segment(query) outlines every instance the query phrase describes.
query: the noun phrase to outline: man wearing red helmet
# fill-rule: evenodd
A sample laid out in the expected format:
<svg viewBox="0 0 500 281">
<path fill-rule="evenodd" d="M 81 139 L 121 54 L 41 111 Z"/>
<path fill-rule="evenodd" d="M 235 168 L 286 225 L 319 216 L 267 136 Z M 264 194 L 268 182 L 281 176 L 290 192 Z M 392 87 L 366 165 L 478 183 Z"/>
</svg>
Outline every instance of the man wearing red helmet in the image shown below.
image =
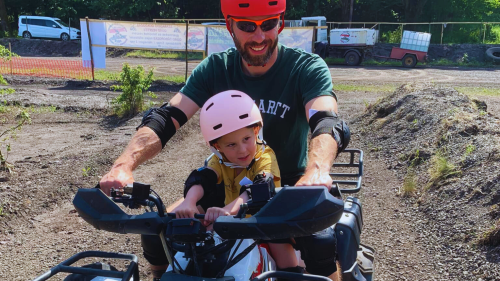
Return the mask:
<svg viewBox="0 0 500 281">
<path fill-rule="evenodd" d="M 263 134 L 269 145 L 275 150 L 280 168 L 283 185 L 317 186 L 321 184 L 331 189 L 332 181 L 329 172 L 336 155 L 347 146 L 350 136 L 348 127 L 337 115 L 337 104 L 328 67 L 320 57 L 295 48 L 289 48 L 278 43 L 278 35 L 283 30 L 286 0 L 220 0 L 227 28 L 232 36 L 236 47 L 209 56 L 194 69 L 185 86 L 166 104 L 145 114 L 142 124 L 123 153 L 115 162 L 110 172 L 101 179 L 100 186 L 108 195 L 111 188 L 119 188 L 134 181 L 132 172 L 137 166 L 158 154 L 175 132 L 214 94 L 228 90 L 237 90 L 245 92 L 256 102 L 264 120 Z M 336 239 L 333 231 L 329 228 L 310 237 L 302 237 L 288 242 L 300 251 L 308 272 L 336 279 Z M 165 260 L 161 245 L 154 245 L 154 239 L 142 236 L 142 241 L 145 255 L 155 272 L 160 272 L 165 269 Z M 307 153 L 309 126 L 312 135 Z M 297 269 L 287 268 L 291 272 Z"/>
</svg>

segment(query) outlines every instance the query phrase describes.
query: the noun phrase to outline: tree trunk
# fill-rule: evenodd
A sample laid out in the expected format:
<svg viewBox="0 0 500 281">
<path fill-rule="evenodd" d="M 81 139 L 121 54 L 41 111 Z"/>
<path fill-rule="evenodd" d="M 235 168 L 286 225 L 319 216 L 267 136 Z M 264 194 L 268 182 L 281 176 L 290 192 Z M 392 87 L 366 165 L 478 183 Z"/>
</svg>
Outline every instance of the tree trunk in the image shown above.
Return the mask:
<svg viewBox="0 0 500 281">
<path fill-rule="evenodd" d="M 6 9 L 5 2 L 4 0 L 0 0 L 0 15 L 2 28 L 3 32 L 8 31 L 10 35 L 11 32 L 11 29 L 10 24 L 8 20 L 7 10 Z"/>
<path fill-rule="evenodd" d="M 341 21 L 343 22 L 347 22 L 349 21 L 351 5 L 351 0 L 341 0 L 339 1 L 341 8 Z"/>
</svg>

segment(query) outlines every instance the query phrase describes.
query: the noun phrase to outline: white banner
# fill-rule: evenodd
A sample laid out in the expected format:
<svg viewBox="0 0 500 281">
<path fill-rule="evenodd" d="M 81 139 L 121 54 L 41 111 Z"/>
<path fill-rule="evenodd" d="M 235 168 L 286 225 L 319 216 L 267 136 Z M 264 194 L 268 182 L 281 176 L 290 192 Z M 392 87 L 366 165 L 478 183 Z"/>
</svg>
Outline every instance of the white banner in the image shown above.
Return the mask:
<svg viewBox="0 0 500 281">
<path fill-rule="evenodd" d="M 81 39 L 82 61 L 83 67 L 91 67 L 91 60 L 87 27 L 86 20 L 80 20 Z M 88 23 L 91 35 L 92 45 L 106 45 L 106 41 L 105 22 L 96 22 L 92 21 Z M 94 68 L 106 68 L 106 47 L 92 47 L 92 53 L 94 61 Z"/>
<path fill-rule="evenodd" d="M 181 50 L 185 50 L 186 46 L 186 29 L 185 25 L 158 24 L 150 23 L 136 23 L 114 22 L 106 22 L 107 46 L 138 48 L 158 49 Z M 206 43 L 206 28 L 199 26 L 190 26 L 188 34 L 188 50 L 193 50 L 204 51 Z"/>
<path fill-rule="evenodd" d="M 288 47 L 293 47 L 302 49 L 310 53 L 312 52 L 312 44 L 314 29 L 294 28 L 285 28 L 279 36 L 279 42 L 284 45 Z"/>
<path fill-rule="evenodd" d="M 314 29 L 296 28 L 285 28 L 279 36 L 279 42 L 284 45 L 288 47 L 293 47 L 300 48 L 308 52 L 312 52 L 312 42 Z M 235 46 L 232 38 L 227 30 L 225 26 L 221 27 L 207 27 L 208 37 L 208 55 L 216 52 L 220 52 Z"/>
<path fill-rule="evenodd" d="M 227 29 L 224 25 L 220 27 L 207 27 L 208 37 L 208 47 L 207 54 L 209 55 L 213 53 L 220 52 L 230 48 L 234 47 L 234 42 Z"/>
</svg>

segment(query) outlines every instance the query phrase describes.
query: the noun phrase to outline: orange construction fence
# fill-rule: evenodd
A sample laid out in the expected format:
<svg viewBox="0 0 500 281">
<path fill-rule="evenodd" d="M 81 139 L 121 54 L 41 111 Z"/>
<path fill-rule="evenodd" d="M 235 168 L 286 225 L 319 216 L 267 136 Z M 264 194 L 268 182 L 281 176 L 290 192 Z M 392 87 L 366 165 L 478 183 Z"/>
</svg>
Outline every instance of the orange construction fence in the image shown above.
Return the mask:
<svg viewBox="0 0 500 281">
<path fill-rule="evenodd" d="M 53 59 L 31 58 L 13 57 L 10 59 L 0 59 L 0 74 L 23 75 L 41 77 L 56 77 L 63 78 L 86 79 L 92 80 L 92 69 L 89 67 L 83 67 L 82 61 L 76 60 L 59 60 Z"/>
</svg>

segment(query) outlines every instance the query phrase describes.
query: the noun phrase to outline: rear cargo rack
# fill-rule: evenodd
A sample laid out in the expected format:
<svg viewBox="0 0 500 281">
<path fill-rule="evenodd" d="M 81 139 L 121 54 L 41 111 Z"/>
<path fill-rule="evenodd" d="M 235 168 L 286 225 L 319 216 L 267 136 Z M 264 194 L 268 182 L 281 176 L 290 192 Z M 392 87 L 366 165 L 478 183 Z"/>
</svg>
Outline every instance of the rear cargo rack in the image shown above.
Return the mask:
<svg viewBox="0 0 500 281">
<path fill-rule="evenodd" d="M 361 182 L 363 174 L 363 151 L 358 149 L 346 149 L 341 153 L 350 153 L 350 159 L 349 163 L 334 163 L 332 167 L 336 168 L 337 167 L 351 167 L 358 168 L 357 173 L 330 173 L 330 176 L 334 178 L 356 178 L 353 180 L 342 180 L 334 179 L 333 182 L 335 184 L 348 185 L 355 186 L 355 188 L 349 188 L 339 189 L 341 193 L 351 194 L 352 193 L 356 193 L 360 191 L 361 187 Z M 360 154 L 357 158 L 357 162 L 355 162 L 356 154 Z"/>
</svg>

